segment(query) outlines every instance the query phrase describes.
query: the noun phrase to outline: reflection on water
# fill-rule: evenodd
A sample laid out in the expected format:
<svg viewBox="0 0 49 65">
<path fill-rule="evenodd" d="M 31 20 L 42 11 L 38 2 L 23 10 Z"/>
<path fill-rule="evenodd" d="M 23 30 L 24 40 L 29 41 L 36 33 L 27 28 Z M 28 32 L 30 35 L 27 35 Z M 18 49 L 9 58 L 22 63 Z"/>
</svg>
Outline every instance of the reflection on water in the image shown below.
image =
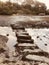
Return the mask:
<svg viewBox="0 0 49 65">
<path fill-rule="evenodd" d="M 26 30 L 32 38 L 33 40 L 34 38 L 34 43 L 37 44 L 40 49 L 46 52 L 49 52 L 49 29 L 46 28 L 42 29 L 38 29 L 26 28 Z"/>
</svg>

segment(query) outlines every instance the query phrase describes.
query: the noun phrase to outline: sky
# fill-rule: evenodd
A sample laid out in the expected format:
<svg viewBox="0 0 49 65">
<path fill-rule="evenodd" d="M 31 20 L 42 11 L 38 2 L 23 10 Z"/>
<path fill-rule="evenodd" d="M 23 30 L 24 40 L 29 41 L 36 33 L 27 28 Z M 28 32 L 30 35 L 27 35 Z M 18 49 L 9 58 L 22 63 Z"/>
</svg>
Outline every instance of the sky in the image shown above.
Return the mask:
<svg viewBox="0 0 49 65">
<path fill-rule="evenodd" d="M 49 0 L 37 0 L 37 1 L 45 3 L 47 7 L 48 10 L 49 8 Z M 17 1 L 21 4 L 24 0 L 11 0 L 13 3 L 13 1 Z M 9 0 L 7 0 L 0 0 L 4 2 L 7 1 Z"/>
<path fill-rule="evenodd" d="M 49 8 L 49 0 L 37 0 L 44 3 L 45 3 L 47 7 L 48 10 Z"/>
</svg>

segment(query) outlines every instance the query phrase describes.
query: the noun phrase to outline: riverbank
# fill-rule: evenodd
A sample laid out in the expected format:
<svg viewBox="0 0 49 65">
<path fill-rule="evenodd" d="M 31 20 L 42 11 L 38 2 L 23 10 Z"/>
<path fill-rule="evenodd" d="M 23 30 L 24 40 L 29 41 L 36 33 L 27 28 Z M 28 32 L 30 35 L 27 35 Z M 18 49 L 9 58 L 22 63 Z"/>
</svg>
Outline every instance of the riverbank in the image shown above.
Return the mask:
<svg viewBox="0 0 49 65">
<path fill-rule="evenodd" d="M 28 16 L 29 15 L 25 16 L 27 15 L 19 15 L 7 16 L 1 16 L 0 14 L 0 26 L 5 26 L 18 25 L 18 24 L 22 26 L 27 27 L 40 28 L 46 27 L 49 28 L 49 16 L 30 16 L 32 15 Z"/>
</svg>

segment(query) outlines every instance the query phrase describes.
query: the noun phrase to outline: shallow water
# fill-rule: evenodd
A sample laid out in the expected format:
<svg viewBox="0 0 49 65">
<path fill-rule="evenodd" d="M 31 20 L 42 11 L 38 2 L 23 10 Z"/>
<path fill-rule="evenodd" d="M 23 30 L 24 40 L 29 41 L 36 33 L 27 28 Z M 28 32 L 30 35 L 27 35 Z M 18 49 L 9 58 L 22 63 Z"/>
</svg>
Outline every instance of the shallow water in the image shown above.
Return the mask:
<svg viewBox="0 0 49 65">
<path fill-rule="evenodd" d="M 38 29 L 26 28 L 27 33 L 28 32 L 32 39 L 34 39 L 34 43 L 42 50 L 49 53 L 49 29 L 45 28 L 41 29 Z"/>
<path fill-rule="evenodd" d="M 9 52 L 11 52 L 10 56 L 12 53 L 13 52 L 15 51 L 14 45 L 16 44 L 16 39 L 17 41 L 16 37 L 15 32 L 14 33 L 11 27 L 0 27 L 0 35 L 6 36 L 8 39 L 7 43 L 6 44 L 9 49 Z"/>
<path fill-rule="evenodd" d="M 42 28 L 38 29 L 26 28 L 25 30 L 28 32 L 32 39 L 34 39 L 34 43 L 42 50 L 49 53 L 49 29 L 45 28 L 41 29 Z M 6 36 L 8 39 L 7 43 L 6 44 L 9 49 L 9 52 L 12 54 L 10 54 L 11 56 L 14 51 L 15 53 L 15 49 L 14 46 L 17 42 L 17 37 L 16 39 L 15 31 L 14 33 L 11 27 L 0 27 L 0 35 Z"/>
</svg>

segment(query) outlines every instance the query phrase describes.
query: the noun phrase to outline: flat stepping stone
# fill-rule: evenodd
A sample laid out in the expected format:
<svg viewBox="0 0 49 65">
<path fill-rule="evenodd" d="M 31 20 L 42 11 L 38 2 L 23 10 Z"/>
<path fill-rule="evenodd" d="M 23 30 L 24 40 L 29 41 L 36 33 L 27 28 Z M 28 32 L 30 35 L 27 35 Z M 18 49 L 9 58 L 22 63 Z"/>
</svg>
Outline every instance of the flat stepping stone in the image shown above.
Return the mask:
<svg viewBox="0 0 49 65">
<path fill-rule="evenodd" d="M 17 35 L 17 38 L 22 39 L 31 39 L 31 36 L 27 35 L 24 35 L 21 34 Z"/>
<path fill-rule="evenodd" d="M 34 43 L 34 40 L 29 40 L 21 39 L 17 39 L 18 43 Z"/>
<path fill-rule="evenodd" d="M 24 27 L 19 25 L 11 24 L 12 29 L 21 29 L 25 30 L 25 28 Z"/>
<path fill-rule="evenodd" d="M 35 44 L 27 43 L 19 43 L 14 46 L 14 47 L 18 48 L 17 47 L 19 48 L 20 47 L 24 49 L 26 48 L 29 49 L 27 48 L 31 49 L 35 49 L 34 48 L 38 49 L 38 48 Z"/>
<path fill-rule="evenodd" d="M 18 46 L 21 47 L 35 47 L 36 45 L 35 44 L 25 43 L 21 44 L 23 43 L 19 43 Z"/>
<path fill-rule="evenodd" d="M 16 35 L 30 35 L 26 32 L 20 32 L 22 31 L 18 32 L 17 31 Z"/>
<path fill-rule="evenodd" d="M 31 49 L 33 50 L 29 49 L 25 49 L 21 52 L 27 52 L 32 53 L 36 52 L 34 53 L 39 52 L 43 52 L 39 49 L 33 49 L 35 50 Z"/>
<path fill-rule="evenodd" d="M 15 30 L 20 33 L 21 32 L 28 32 L 26 30 L 18 29 L 19 30 Z"/>
<path fill-rule="evenodd" d="M 27 53 L 28 51 L 28 54 L 32 54 L 42 56 L 48 57 L 49 59 L 49 54 L 46 52 L 41 51 L 43 50 L 37 49 L 26 49 L 22 50 L 23 53 Z"/>
<path fill-rule="evenodd" d="M 17 27 L 14 29 L 20 29 L 25 30 L 25 28 L 23 27 Z"/>
<path fill-rule="evenodd" d="M 37 61 L 42 62 L 49 63 L 49 58 L 42 56 L 35 55 L 29 54 L 27 55 L 24 57 L 23 56 L 24 61 L 25 59 L 28 60 L 33 61 Z"/>
</svg>

